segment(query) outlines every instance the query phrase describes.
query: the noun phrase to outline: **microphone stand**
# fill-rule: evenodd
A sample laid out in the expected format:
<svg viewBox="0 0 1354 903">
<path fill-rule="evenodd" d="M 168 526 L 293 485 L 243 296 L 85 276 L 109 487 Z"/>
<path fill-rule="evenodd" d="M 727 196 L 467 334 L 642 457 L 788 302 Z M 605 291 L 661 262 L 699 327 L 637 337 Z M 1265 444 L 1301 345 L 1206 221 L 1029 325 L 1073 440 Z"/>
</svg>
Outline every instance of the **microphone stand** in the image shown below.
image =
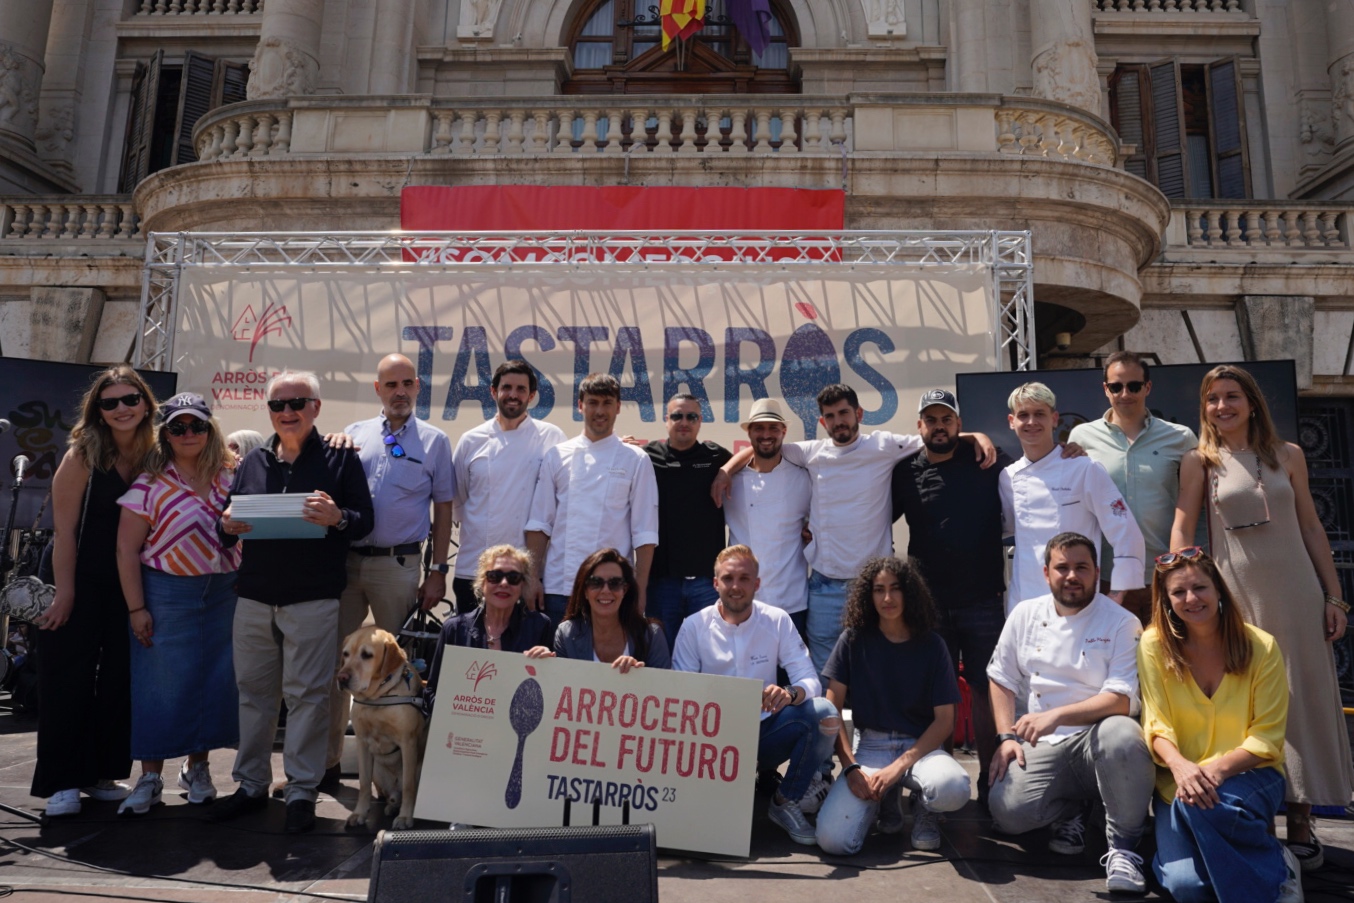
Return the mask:
<svg viewBox="0 0 1354 903">
<path fill-rule="evenodd" d="M 16 474 L 11 489 L 11 502 L 5 523 L 3 549 L 0 549 L 0 571 L 8 582 L 11 570 L 18 565 L 11 551 L 13 533 L 20 492 L 24 481 Z M 0 802 L 0 810 L 16 817 L 44 826 L 47 822 L 46 816 L 40 816 L 19 807 Z M 7 612 L 0 620 L 0 642 L 7 642 L 9 618 Z"/>
</svg>

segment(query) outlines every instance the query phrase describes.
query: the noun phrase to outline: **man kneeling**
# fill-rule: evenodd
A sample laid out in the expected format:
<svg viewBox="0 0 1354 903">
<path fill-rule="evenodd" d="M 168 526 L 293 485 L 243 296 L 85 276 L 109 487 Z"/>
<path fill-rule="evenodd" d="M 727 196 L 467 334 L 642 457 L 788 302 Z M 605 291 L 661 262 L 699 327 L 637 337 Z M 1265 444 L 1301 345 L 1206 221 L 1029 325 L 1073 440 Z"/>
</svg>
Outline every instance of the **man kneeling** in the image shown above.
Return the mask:
<svg viewBox="0 0 1354 903">
<path fill-rule="evenodd" d="M 822 731 L 820 721 L 838 716 L 836 708 L 820 695 L 822 689 L 805 646 L 788 615 L 781 609 L 753 598 L 760 585 L 758 560 L 747 546 L 737 545 L 724 549 L 716 558 L 714 582 L 719 601 L 685 619 L 678 635 L 673 660 L 675 670 L 757 679 L 763 681 L 758 770 L 772 769 L 789 760 L 786 771 L 767 814 L 799 844 L 814 845 L 816 832 L 799 807 L 820 767 L 831 752 L 837 730 Z M 777 686 L 776 671 L 778 665 L 789 674 L 790 687 Z"/>
<path fill-rule="evenodd" d="M 1136 617 L 1097 591 L 1099 577 L 1094 544 L 1079 533 L 1061 533 L 1047 542 L 1044 571 L 1052 593 L 1021 602 L 1008 617 L 988 670 L 994 718 L 1000 744 L 991 764 L 989 805 L 998 830 L 1015 835 L 1053 824 L 1050 851 L 1074 856 L 1084 850 L 1082 812 L 1085 801 L 1102 798 L 1106 810 L 1109 851 L 1103 859 L 1109 892 L 1143 892 L 1142 859 L 1132 852 L 1143 830 L 1154 781 L 1154 766 L 1135 717 L 1139 707 L 1136 649 L 1141 627 Z M 1028 685 L 1028 714 L 1015 720 L 1016 688 Z"/>
</svg>

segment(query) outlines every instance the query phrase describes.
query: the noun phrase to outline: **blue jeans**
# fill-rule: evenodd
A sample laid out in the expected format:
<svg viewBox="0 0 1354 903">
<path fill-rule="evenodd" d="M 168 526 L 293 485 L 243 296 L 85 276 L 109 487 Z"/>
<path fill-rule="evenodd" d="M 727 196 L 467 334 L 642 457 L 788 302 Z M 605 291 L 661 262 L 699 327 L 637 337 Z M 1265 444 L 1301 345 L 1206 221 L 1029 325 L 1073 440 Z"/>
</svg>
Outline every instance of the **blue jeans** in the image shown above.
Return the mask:
<svg viewBox="0 0 1354 903">
<path fill-rule="evenodd" d="M 1285 777 L 1275 768 L 1260 768 L 1230 777 L 1218 789 L 1220 803 L 1210 810 L 1187 805 L 1178 798 L 1168 806 L 1159 797 L 1155 799 L 1155 832 L 1158 849 L 1151 866 L 1159 882 L 1180 903 L 1216 900 L 1221 903 L 1276 899 L 1287 872 L 1279 841 L 1267 831 L 1285 794 Z"/>
<path fill-rule="evenodd" d="M 775 769 L 784 761 L 789 763 L 778 790 L 787 800 L 798 801 L 804 796 L 815 772 L 832 751 L 836 734 L 826 735 L 819 729 L 822 719 L 838 715 L 836 707 L 824 697 L 814 697 L 798 705 L 788 706 L 761 721 L 757 765 L 759 771 Z"/>
<path fill-rule="evenodd" d="M 564 619 L 569 597 L 563 594 L 552 594 L 546 593 L 544 597 L 544 609 L 551 622 L 553 628 L 557 629 Z"/>
<path fill-rule="evenodd" d="M 661 619 L 670 648 L 675 648 L 677 635 L 683 621 L 691 615 L 715 603 L 719 599 L 711 577 L 669 577 L 652 577 L 647 590 L 646 615 Z"/>
<path fill-rule="evenodd" d="M 849 580 L 829 578 L 812 569 L 808 582 L 809 592 L 807 627 L 809 652 L 817 673 L 821 675 L 842 631 L 842 619 Z"/>
<path fill-rule="evenodd" d="M 817 817 L 816 834 L 818 844 L 827 854 L 852 855 L 859 852 L 879 810 L 880 802 L 856 797 L 846 780 L 836 780 Z M 933 812 L 957 812 L 970 798 L 970 781 L 966 771 L 941 747 L 927 754 L 905 773 L 900 784 L 912 791 L 926 809 Z M 900 733 L 863 729 L 857 732 L 854 747 L 855 758 L 862 766 L 862 773 L 869 775 L 893 763 L 916 743 L 916 738 Z"/>
</svg>

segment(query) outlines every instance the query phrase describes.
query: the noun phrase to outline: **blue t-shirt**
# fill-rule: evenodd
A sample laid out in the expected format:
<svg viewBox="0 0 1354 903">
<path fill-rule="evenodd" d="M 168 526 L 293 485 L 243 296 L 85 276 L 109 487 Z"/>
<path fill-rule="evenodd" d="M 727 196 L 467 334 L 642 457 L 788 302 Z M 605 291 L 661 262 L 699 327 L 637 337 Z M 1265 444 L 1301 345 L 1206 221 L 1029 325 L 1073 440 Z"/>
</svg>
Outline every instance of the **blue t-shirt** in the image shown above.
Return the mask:
<svg viewBox="0 0 1354 903">
<path fill-rule="evenodd" d="M 859 631 L 849 630 L 840 635 L 823 672 L 827 678 L 845 684 L 849 690 L 853 723 L 859 728 L 896 732 L 919 738 L 933 721 L 935 706 L 959 703 L 960 695 L 952 663 L 945 641 L 934 631 L 900 643 L 891 642 L 878 630 Z"/>
</svg>

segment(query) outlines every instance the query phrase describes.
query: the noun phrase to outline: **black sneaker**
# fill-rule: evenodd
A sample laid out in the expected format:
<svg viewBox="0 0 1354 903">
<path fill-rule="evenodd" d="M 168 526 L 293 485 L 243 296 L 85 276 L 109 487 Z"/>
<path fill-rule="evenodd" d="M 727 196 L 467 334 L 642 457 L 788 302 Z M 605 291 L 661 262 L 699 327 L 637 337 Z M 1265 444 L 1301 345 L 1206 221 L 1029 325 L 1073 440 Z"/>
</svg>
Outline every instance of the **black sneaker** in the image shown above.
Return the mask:
<svg viewBox="0 0 1354 903">
<path fill-rule="evenodd" d="M 241 787 L 225 800 L 217 802 L 206 815 L 207 820 L 217 822 L 230 820 L 252 812 L 260 811 L 268 805 L 266 796 L 251 796 L 245 789 Z"/>
<path fill-rule="evenodd" d="M 315 825 L 315 805 L 314 801 L 303 799 L 295 799 L 286 804 L 285 832 L 291 834 L 298 834 L 312 830 Z"/>
</svg>

